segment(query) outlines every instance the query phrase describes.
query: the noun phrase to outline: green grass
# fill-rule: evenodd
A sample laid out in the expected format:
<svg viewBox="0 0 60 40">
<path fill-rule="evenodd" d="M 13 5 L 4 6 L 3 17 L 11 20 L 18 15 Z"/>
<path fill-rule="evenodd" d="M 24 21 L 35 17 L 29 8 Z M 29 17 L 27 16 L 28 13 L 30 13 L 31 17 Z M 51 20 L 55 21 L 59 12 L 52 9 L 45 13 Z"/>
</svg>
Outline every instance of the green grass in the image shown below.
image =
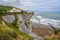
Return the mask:
<svg viewBox="0 0 60 40">
<path fill-rule="evenodd" d="M 6 6 L 0 5 L 0 13 L 4 12 L 3 13 L 9 12 L 9 10 L 10 10 L 14 7 L 8 6 Z"/>
<path fill-rule="evenodd" d="M 31 40 L 31 37 L 26 34 L 22 32 L 9 27 L 10 26 L 4 25 L 0 25 L 0 40 L 23 40 L 21 39 L 26 40 Z"/>
</svg>

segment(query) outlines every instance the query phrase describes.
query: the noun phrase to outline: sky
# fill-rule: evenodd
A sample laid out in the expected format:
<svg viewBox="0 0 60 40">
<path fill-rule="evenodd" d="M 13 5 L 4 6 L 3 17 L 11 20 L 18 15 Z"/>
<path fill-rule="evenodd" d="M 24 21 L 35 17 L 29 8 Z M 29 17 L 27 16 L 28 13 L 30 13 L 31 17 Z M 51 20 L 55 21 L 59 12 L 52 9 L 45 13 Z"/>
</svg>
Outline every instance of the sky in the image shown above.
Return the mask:
<svg viewBox="0 0 60 40">
<path fill-rule="evenodd" d="M 39 12 L 60 12 L 60 0 L 0 0 L 0 5 L 3 5 L 14 6 L 21 8 L 24 10 L 32 11 Z"/>
</svg>

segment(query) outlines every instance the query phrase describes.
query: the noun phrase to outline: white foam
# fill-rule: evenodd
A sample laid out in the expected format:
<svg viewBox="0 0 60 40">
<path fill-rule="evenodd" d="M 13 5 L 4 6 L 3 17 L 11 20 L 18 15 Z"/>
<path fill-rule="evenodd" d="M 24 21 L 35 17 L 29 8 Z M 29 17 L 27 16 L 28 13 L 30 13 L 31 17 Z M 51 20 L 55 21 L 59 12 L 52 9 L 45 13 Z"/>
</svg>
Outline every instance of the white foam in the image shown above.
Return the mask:
<svg viewBox="0 0 60 40">
<path fill-rule="evenodd" d="M 47 18 L 44 18 L 40 16 L 35 16 L 35 17 L 31 19 L 31 21 L 39 24 L 40 23 L 46 25 L 50 25 L 47 23 L 49 23 L 55 27 L 56 27 L 60 28 L 60 20 L 51 19 Z"/>
<path fill-rule="evenodd" d="M 43 17 L 39 16 L 37 16 L 35 17 L 41 19 Z"/>
</svg>

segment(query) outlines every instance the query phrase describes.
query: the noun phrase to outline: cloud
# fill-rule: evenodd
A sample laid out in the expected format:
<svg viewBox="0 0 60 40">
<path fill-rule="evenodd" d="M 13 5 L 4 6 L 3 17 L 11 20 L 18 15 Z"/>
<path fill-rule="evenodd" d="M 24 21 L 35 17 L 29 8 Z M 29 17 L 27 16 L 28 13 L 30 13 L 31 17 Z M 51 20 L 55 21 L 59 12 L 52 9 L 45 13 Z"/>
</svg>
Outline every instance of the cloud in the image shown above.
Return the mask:
<svg viewBox="0 0 60 40">
<path fill-rule="evenodd" d="M 18 0 L 0 0 L 0 5 L 4 5 L 13 6 L 19 6 L 20 5 L 20 1 Z"/>
<path fill-rule="evenodd" d="M 5 5 L 14 5 L 18 7 L 20 7 L 26 10 L 33 10 L 46 11 L 54 11 L 55 9 L 55 11 L 60 9 L 60 1 L 58 0 L 10 0 L 12 1 L 8 0 L 0 0 L 1 1 L 3 1 Z"/>
<path fill-rule="evenodd" d="M 1 1 L 7 2 L 10 0 L 3 0 Z"/>
<path fill-rule="evenodd" d="M 29 10 L 30 9 L 34 10 L 35 8 L 35 10 L 38 9 L 39 9 L 43 11 L 54 10 L 58 8 L 60 8 L 60 1 L 58 0 L 20 0 L 20 2 L 23 7 L 24 8 Z"/>
<path fill-rule="evenodd" d="M 17 0 L 3 0 L 1 1 L 8 2 L 15 2 Z"/>
</svg>

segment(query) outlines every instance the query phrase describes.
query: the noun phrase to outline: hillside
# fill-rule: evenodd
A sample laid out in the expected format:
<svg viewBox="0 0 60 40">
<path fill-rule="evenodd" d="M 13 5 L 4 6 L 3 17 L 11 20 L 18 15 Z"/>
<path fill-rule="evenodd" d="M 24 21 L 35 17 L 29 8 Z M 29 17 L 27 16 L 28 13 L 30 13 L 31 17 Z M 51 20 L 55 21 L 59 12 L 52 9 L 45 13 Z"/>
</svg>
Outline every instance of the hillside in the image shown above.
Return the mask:
<svg viewBox="0 0 60 40">
<path fill-rule="evenodd" d="M 0 5 L 0 21 L 2 21 L 2 20 L 5 22 L 2 24 L 2 23 L 0 23 L 0 40 L 31 40 L 31 37 L 30 36 L 20 31 L 20 30 L 18 30 L 18 26 L 17 26 L 17 17 L 16 17 L 16 14 L 18 14 L 18 12 L 12 12 L 12 14 L 10 14 L 10 12 L 9 11 L 13 8 L 15 8 L 10 6 L 3 6 L 3 5 Z M 7 16 L 7 15 L 10 15 L 11 16 L 11 15 L 14 15 L 15 16 L 15 20 L 12 23 L 8 23 L 5 20 L 3 20 L 2 16 L 6 15 Z M 27 13 L 27 12 L 23 11 L 22 12 L 19 12 L 19 15 L 20 13 L 23 15 L 24 12 Z M 6 14 L 3 13 L 6 13 Z M 6 23 L 4 24 L 4 23 Z M 9 13 L 9 14 L 8 14 Z M 15 13 L 15 14 L 14 13 Z M 1 15 L 2 14 L 2 15 Z"/>
<path fill-rule="evenodd" d="M 24 39 L 25 40 L 31 40 L 31 37 L 27 35 L 26 34 L 19 31 L 15 30 L 14 29 L 9 27 L 10 26 L 5 25 L 1 25 L 0 23 L 0 40 L 20 40 Z"/>
</svg>

